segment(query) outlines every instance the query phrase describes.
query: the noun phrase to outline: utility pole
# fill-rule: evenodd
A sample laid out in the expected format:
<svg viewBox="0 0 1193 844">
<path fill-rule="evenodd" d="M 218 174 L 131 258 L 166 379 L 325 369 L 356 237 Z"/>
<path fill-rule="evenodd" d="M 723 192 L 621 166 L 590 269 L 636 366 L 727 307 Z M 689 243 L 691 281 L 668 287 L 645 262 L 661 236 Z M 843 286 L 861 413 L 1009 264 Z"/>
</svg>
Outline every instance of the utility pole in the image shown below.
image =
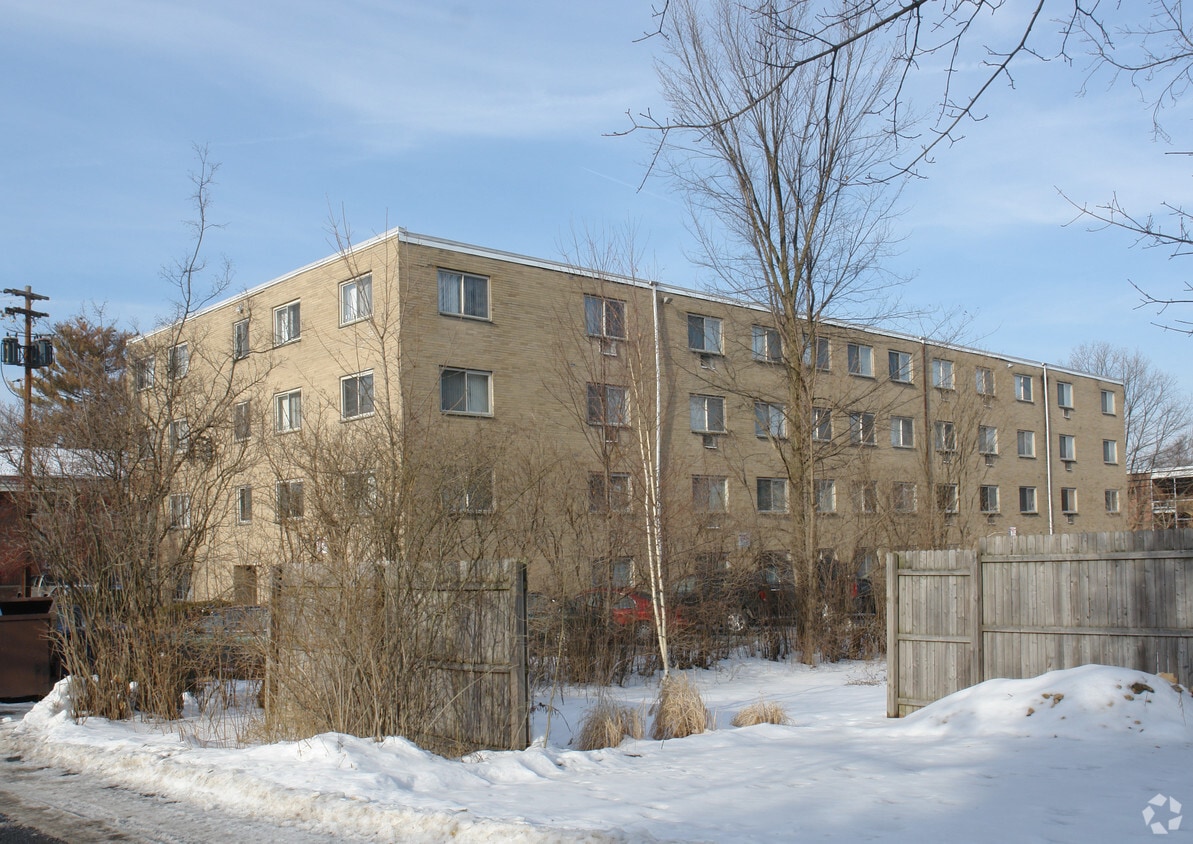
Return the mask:
<svg viewBox="0 0 1193 844">
<path fill-rule="evenodd" d="M 19 347 L 14 336 L 3 339 L 3 363 L 23 366 L 25 373 L 23 384 L 23 412 L 21 473 L 26 501 L 26 518 L 32 521 L 32 476 L 33 472 L 31 432 L 32 424 L 32 374 L 34 369 L 50 365 L 53 361 L 53 346 L 48 339 L 39 340 L 35 345 L 33 338 L 33 323 L 35 319 L 49 317 L 48 313 L 32 310 L 33 301 L 48 301 L 50 297 L 33 292 L 28 284 L 23 290 L 8 288 L 3 290 L 4 294 L 24 299 L 24 307 L 4 307 L 5 316 L 24 316 L 24 347 Z M 25 583 L 24 592 L 29 595 L 29 584 Z"/>
</svg>

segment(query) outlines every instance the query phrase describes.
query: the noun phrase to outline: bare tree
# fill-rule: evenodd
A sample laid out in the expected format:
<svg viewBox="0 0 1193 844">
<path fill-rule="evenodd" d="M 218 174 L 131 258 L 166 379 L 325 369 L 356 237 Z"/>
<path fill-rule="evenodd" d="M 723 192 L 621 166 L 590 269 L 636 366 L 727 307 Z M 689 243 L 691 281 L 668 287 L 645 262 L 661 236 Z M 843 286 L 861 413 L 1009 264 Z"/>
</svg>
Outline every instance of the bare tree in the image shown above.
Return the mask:
<svg viewBox="0 0 1193 844">
<path fill-rule="evenodd" d="M 1123 381 L 1124 388 L 1122 415 L 1125 427 L 1124 453 L 1127 470 L 1132 473 L 1149 472 L 1166 463 L 1168 456 L 1179 452 L 1180 444 L 1188 439 L 1193 421 L 1193 407 L 1190 396 L 1182 392 L 1175 376 L 1158 370 L 1141 351 L 1117 347 L 1104 340 L 1083 344 L 1073 349 L 1068 362 L 1072 368 Z"/>
</svg>

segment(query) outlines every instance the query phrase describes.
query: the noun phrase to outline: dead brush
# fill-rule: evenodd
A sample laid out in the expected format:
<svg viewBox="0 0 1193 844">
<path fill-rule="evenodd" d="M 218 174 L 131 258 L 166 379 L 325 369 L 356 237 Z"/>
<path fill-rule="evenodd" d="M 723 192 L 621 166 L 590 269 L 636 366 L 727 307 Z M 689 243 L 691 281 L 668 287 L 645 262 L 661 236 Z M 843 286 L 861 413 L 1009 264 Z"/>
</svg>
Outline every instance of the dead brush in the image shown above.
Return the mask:
<svg viewBox="0 0 1193 844">
<path fill-rule="evenodd" d="M 698 690 L 688 677 L 668 676 L 661 683 L 658 700 L 651 708 L 654 718 L 651 736 L 656 740 L 680 738 L 705 732 L 713 719 L 705 706 Z"/>
<path fill-rule="evenodd" d="M 790 723 L 784 708 L 776 702 L 764 700 L 760 700 L 747 706 L 737 713 L 732 722 L 733 727 L 747 727 L 765 723 L 783 725 Z"/>
<path fill-rule="evenodd" d="M 608 698 L 602 697 L 593 708 L 587 712 L 573 743 L 578 750 L 586 751 L 618 746 L 626 737 L 640 739 L 644 736 L 642 721 L 637 711 L 623 706 Z"/>
</svg>

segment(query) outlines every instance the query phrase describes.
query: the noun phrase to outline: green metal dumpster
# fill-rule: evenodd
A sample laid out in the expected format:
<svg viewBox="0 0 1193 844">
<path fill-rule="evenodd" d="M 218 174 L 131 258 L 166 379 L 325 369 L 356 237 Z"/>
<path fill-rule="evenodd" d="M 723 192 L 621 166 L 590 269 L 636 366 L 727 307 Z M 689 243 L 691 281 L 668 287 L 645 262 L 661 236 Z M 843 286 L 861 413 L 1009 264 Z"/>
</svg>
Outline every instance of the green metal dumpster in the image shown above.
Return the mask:
<svg viewBox="0 0 1193 844">
<path fill-rule="evenodd" d="M 47 695 L 55 683 L 52 634 L 54 621 L 53 598 L 41 598 L 0 600 L 0 700 L 8 701 L 36 699 Z"/>
</svg>

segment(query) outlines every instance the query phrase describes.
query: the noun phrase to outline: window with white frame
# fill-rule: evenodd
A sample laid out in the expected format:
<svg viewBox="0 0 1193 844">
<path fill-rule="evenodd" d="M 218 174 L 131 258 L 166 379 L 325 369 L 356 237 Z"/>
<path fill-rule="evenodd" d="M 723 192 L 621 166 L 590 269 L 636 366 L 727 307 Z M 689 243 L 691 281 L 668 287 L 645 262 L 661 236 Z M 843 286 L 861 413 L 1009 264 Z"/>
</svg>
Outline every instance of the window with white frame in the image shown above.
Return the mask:
<svg viewBox="0 0 1193 844">
<path fill-rule="evenodd" d="M 850 412 L 850 442 L 854 445 L 876 445 L 875 414 L 866 412 Z"/>
<path fill-rule="evenodd" d="M 1059 459 L 1063 461 L 1076 461 L 1075 446 L 1075 436 L 1063 434 L 1059 436 Z"/>
<path fill-rule="evenodd" d="M 585 329 L 587 336 L 613 340 L 624 340 L 626 336 L 626 303 L 620 300 L 591 295 L 584 295 Z"/>
<path fill-rule="evenodd" d="M 238 442 L 244 442 L 250 439 L 252 431 L 251 406 L 251 400 L 247 399 L 234 404 L 232 416 L 234 439 Z"/>
<path fill-rule="evenodd" d="M 628 425 L 628 408 L 626 388 L 621 386 L 589 383 L 587 387 L 587 424 L 609 427 L 623 427 Z"/>
<path fill-rule="evenodd" d="M 153 387 L 155 382 L 155 357 L 149 357 L 137 360 L 133 362 L 134 384 L 136 390 L 140 391 L 149 389 Z"/>
<path fill-rule="evenodd" d="M 372 371 L 341 377 L 341 407 L 342 419 L 352 419 L 374 413 L 374 377 Z"/>
<path fill-rule="evenodd" d="M 833 439 L 832 418 L 831 408 L 826 408 L 814 407 L 812 410 L 812 436 L 814 441 L 823 442 L 829 442 Z"/>
<path fill-rule="evenodd" d="M 1072 384 L 1068 382 L 1057 381 L 1057 393 L 1058 407 L 1071 410 L 1073 407 L 1073 395 Z"/>
<path fill-rule="evenodd" d="M 1103 455 L 1104 463 L 1109 464 L 1118 464 L 1117 440 L 1103 439 Z"/>
<path fill-rule="evenodd" d="M 1021 486 L 1019 489 L 1019 511 L 1023 514 L 1035 514 L 1038 512 L 1037 507 L 1037 491 L 1036 487 L 1030 486 Z"/>
<path fill-rule="evenodd" d="M 1034 401 L 1033 394 L 1033 381 L 1032 376 L 1024 374 L 1014 374 L 1014 382 L 1015 396 L 1016 400 L 1030 403 Z"/>
<path fill-rule="evenodd" d="M 956 514 L 959 510 L 959 496 L 958 485 L 954 483 L 936 484 L 936 500 L 937 508 L 940 512 L 948 514 Z"/>
<path fill-rule="evenodd" d="M 340 284 L 340 325 L 346 325 L 370 317 L 373 313 L 373 302 L 371 274 L 366 274 Z"/>
<path fill-rule="evenodd" d="M 236 520 L 238 524 L 249 524 L 252 520 L 252 486 L 244 485 L 236 488 Z"/>
<path fill-rule="evenodd" d="M 894 382 L 912 384 L 912 371 L 911 354 L 895 350 L 888 350 L 888 363 L 889 379 Z"/>
<path fill-rule="evenodd" d="M 1036 456 L 1034 431 L 1024 430 L 1019 430 L 1017 433 L 1017 453 L 1020 458 L 1033 458 Z"/>
<path fill-rule="evenodd" d="M 782 361 L 782 350 L 780 334 L 776 328 L 760 325 L 752 325 L 752 347 L 754 360 L 770 363 L 778 363 Z"/>
<path fill-rule="evenodd" d="M 1101 390 L 1101 412 L 1106 415 L 1115 415 L 1116 411 L 1116 406 L 1115 393 L 1110 390 Z"/>
<path fill-rule="evenodd" d="M 698 433 L 725 433 L 724 398 L 719 396 L 693 395 L 690 398 L 690 423 L 692 431 Z"/>
<path fill-rule="evenodd" d="M 490 319 L 489 293 L 490 283 L 487 277 L 461 272 L 439 269 L 438 277 L 439 313 L 446 315 L 466 317 L 486 320 Z"/>
<path fill-rule="evenodd" d="M 877 482 L 872 481 L 856 482 L 854 490 L 855 507 L 858 512 L 868 514 L 876 513 L 878 508 L 878 491 Z"/>
<path fill-rule="evenodd" d="M 274 322 L 274 345 L 278 346 L 301 339 L 301 315 L 300 302 L 296 301 L 275 308 L 273 312 Z"/>
<path fill-rule="evenodd" d="M 898 448 L 914 448 L 914 421 L 912 417 L 892 416 L 890 420 L 891 426 L 891 446 Z"/>
<path fill-rule="evenodd" d="M 979 488 L 979 509 L 982 514 L 997 514 L 999 511 L 999 487 L 996 485 L 981 485 Z"/>
<path fill-rule="evenodd" d="M 301 480 L 278 481 L 275 488 L 276 494 L 276 514 L 279 521 L 290 519 L 298 519 L 304 516 L 303 484 Z"/>
<path fill-rule="evenodd" d="M 1120 512 L 1119 493 L 1119 489 L 1106 489 L 1104 495 L 1106 513 L 1116 514 Z"/>
<path fill-rule="evenodd" d="M 975 381 L 976 391 L 978 395 L 987 396 L 993 396 L 995 393 L 995 384 L 994 373 L 992 369 L 978 366 L 975 370 Z"/>
<path fill-rule="evenodd" d="M 185 454 L 188 450 L 190 446 L 190 434 L 189 423 L 186 418 L 180 418 L 171 421 L 169 430 L 170 448 L 176 454 Z"/>
<path fill-rule="evenodd" d="M 631 503 L 630 490 L 630 475 L 625 473 L 597 473 L 589 473 L 588 493 L 589 497 L 589 512 L 594 513 L 612 512 L 619 513 L 629 512 Z"/>
<path fill-rule="evenodd" d="M 761 513 L 785 513 L 787 509 L 787 480 L 783 478 L 765 478 L 759 477 L 757 481 L 756 489 L 757 497 L 757 510 Z"/>
<path fill-rule="evenodd" d="M 957 446 L 955 425 L 952 421 L 941 421 L 934 422 L 934 446 L 936 451 L 940 452 L 951 453 L 956 451 Z"/>
<path fill-rule="evenodd" d="M 442 494 L 442 498 L 445 508 L 451 512 L 474 515 L 490 513 L 494 510 L 494 479 L 492 469 L 487 467 L 475 467 L 451 479 L 445 484 Z"/>
<path fill-rule="evenodd" d="M 441 412 L 463 415 L 491 415 L 491 372 L 444 367 L 440 373 Z"/>
<path fill-rule="evenodd" d="M 300 430 L 302 423 L 302 400 L 301 389 L 286 392 L 276 395 L 274 400 L 275 422 L 275 432 L 282 433 Z"/>
<path fill-rule="evenodd" d="M 996 455 L 998 452 L 998 447 L 997 428 L 990 426 L 984 426 L 980 425 L 978 429 L 978 453 L 985 455 Z"/>
<path fill-rule="evenodd" d="M 953 361 L 945 359 L 934 358 L 931 365 L 932 379 L 932 386 L 940 389 L 951 390 L 955 389 L 955 377 Z"/>
<path fill-rule="evenodd" d="M 1078 512 L 1077 503 L 1077 488 L 1061 488 L 1061 508 L 1062 514 L 1075 514 Z"/>
<path fill-rule="evenodd" d="M 169 378 L 181 378 L 185 376 L 189 369 L 189 347 L 188 343 L 184 342 L 173 346 L 168 350 L 167 363 L 167 374 Z"/>
<path fill-rule="evenodd" d="M 755 432 L 757 437 L 761 438 L 782 439 L 786 438 L 786 422 L 785 407 L 781 404 L 758 401 L 755 404 Z"/>
<path fill-rule="evenodd" d="M 249 319 L 245 318 L 235 322 L 233 326 L 233 354 L 234 360 L 241 360 L 247 357 L 251 351 L 249 330 L 250 324 Z"/>
<path fill-rule="evenodd" d="M 906 513 L 916 512 L 917 506 L 916 484 L 908 482 L 894 482 L 892 490 L 892 504 L 895 512 Z"/>
<path fill-rule="evenodd" d="M 170 510 L 170 528 L 175 529 L 185 529 L 191 527 L 191 495 L 184 493 L 170 494 L 169 504 Z"/>
<path fill-rule="evenodd" d="M 720 476 L 693 476 L 692 480 L 693 500 L 693 507 L 697 512 L 706 513 L 724 513 L 727 509 L 727 478 Z"/>
<path fill-rule="evenodd" d="M 873 377 L 873 348 L 867 345 L 848 343 L 847 348 L 847 366 L 849 374 L 862 377 Z"/>
<path fill-rule="evenodd" d="M 689 349 L 709 354 L 721 354 L 723 349 L 722 340 L 722 319 L 694 314 L 689 314 L 687 318 Z"/>
<path fill-rule="evenodd" d="M 836 512 L 836 489 L 835 480 L 829 479 L 816 479 L 814 483 L 815 506 L 816 512 L 825 514 Z"/>
<path fill-rule="evenodd" d="M 831 371 L 831 349 L 829 339 L 824 337 L 809 338 L 805 335 L 803 360 L 805 367 L 814 367 L 819 371 Z"/>
</svg>

